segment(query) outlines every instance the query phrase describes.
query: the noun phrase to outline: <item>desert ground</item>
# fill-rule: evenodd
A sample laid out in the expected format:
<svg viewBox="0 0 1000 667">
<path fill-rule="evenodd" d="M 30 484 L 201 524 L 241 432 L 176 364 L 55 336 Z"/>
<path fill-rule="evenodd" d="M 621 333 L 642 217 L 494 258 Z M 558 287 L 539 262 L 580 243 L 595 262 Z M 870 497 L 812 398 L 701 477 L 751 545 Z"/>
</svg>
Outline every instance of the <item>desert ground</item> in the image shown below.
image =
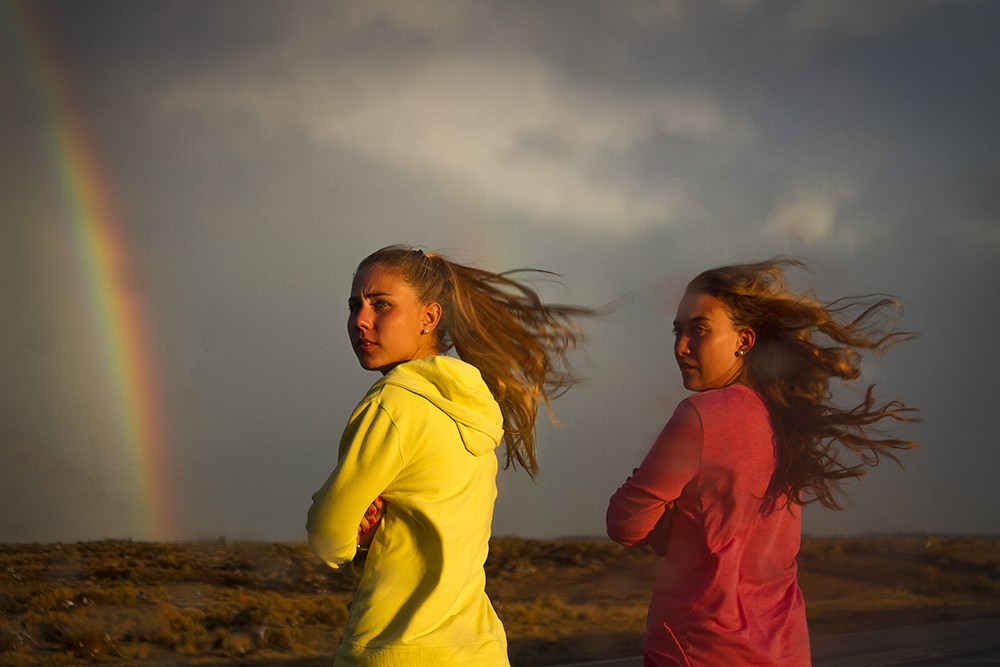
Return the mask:
<svg viewBox="0 0 1000 667">
<path fill-rule="evenodd" d="M 162 543 L 103 541 L 68 544 L 0 544 L 0 665 L 13 667 L 87 665 L 314 667 L 331 664 L 352 595 L 352 584 L 317 561 L 303 544 L 206 542 Z M 527 667 L 639 654 L 646 604 L 660 560 L 647 549 L 629 550 L 604 540 L 536 540 L 496 538 L 487 564 L 488 592 L 507 630 L 512 666 Z M 800 582 L 806 596 L 810 627 L 813 636 L 939 621 L 1000 616 L 1000 537 L 875 536 L 851 538 L 805 538 L 799 559 Z"/>
</svg>

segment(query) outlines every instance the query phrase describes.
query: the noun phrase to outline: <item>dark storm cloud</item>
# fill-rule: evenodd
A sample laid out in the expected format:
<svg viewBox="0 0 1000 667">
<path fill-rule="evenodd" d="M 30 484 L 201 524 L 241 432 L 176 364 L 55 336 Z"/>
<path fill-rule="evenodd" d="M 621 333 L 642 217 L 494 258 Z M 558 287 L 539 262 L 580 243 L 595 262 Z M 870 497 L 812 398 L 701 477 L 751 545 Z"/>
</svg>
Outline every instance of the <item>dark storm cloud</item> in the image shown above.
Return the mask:
<svg viewBox="0 0 1000 667">
<path fill-rule="evenodd" d="M 669 328 L 685 280 L 708 266 L 790 253 L 810 259 L 815 273 L 794 276 L 824 296 L 887 290 L 906 298 L 907 325 L 923 336 L 870 366 L 880 392 L 921 406 L 926 422 L 911 431 L 922 447 L 904 457 L 906 472 L 887 466 L 852 491 L 853 506 L 844 514 L 809 513 L 807 531 L 995 531 L 996 415 L 988 401 L 999 358 L 981 338 L 999 324 L 1000 219 L 994 114 L 1000 94 L 994 27 L 1000 8 L 990 3 L 650 2 L 647 3 L 32 3 L 79 96 L 78 112 L 92 128 L 135 255 L 136 283 L 151 314 L 171 442 L 164 466 L 184 537 L 299 538 L 309 497 L 330 470 L 342 424 L 373 378 L 356 367 L 344 338 L 345 297 L 354 265 L 371 250 L 396 241 L 420 244 L 494 270 L 533 265 L 562 273 L 565 286 L 546 286 L 555 299 L 601 306 L 628 294 L 614 313 L 588 324 L 590 342 L 579 358 L 588 382 L 555 403 L 560 427 L 542 426 L 539 482 L 512 471 L 502 474 L 496 531 L 536 536 L 601 533 L 606 498 L 639 461 L 683 393 L 671 359 Z M 50 491 L 47 466 L 78 465 L 106 494 L 72 491 L 95 509 L 87 537 L 116 530 L 113 507 L 131 500 L 105 374 L 92 351 L 98 343 L 66 242 L 32 80 L 7 57 L 0 71 L 10 101 L 0 116 L 0 143 L 23 157 L 0 166 L 0 199 L 8 224 L 2 229 L 4 349 L 0 432 L 17 433 L 17 455 L 38 483 L 21 485 L 28 495 Z M 40 502 L 32 520 L 49 539 L 77 538 L 57 504 Z"/>
</svg>

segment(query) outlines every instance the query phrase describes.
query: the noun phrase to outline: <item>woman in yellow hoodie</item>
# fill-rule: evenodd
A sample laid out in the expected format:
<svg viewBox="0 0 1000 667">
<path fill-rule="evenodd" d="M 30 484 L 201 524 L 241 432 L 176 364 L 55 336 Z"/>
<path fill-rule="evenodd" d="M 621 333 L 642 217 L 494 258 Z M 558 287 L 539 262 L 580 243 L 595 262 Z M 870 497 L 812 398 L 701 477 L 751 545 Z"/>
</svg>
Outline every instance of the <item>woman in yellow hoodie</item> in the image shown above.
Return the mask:
<svg viewBox="0 0 1000 667">
<path fill-rule="evenodd" d="M 352 414 L 341 440 L 337 467 L 314 497 L 307 524 L 310 547 L 322 560 L 359 581 L 335 666 L 409 667 L 414 666 L 496 667 L 509 665 L 503 627 L 485 592 L 485 563 L 496 495 L 497 447 L 504 440 L 507 464 L 516 463 L 535 474 L 534 427 L 539 398 L 546 403 L 574 383 L 565 355 L 582 336 L 572 318 L 592 312 L 578 307 L 544 305 L 536 291 L 508 274 L 495 274 L 449 261 L 441 255 L 394 245 L 366 257 L 356 271 L 349 301 L 348 334 L 362 368 L 383 373 Z M 443 355 L 453 348 L 459 358 Z"/>
</svg>

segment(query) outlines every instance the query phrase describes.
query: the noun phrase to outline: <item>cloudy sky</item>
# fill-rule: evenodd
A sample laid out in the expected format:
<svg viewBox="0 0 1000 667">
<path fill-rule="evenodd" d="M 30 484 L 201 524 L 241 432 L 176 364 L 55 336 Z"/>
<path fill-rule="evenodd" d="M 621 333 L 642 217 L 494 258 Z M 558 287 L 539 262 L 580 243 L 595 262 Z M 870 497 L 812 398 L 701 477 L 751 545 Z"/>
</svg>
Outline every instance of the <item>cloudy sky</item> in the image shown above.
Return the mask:
<svg viewBox="0 0 1000 667">
<path fill-rule="evenodd" d="M 354 266 L 367 253 L 393 242 L 419 245 L 493 271 L 534 266 L 561 273 L 561 283 L 540 286 L 550 299 L 618 309 L 587 324 L 589 341 L 576 360 L 587 381 L 554 405 L 560 424 L 540 427 L 540 475 L 534 483 L 521 471 L 501 471 L 495 533 L 533 537 L 602 534 L 607 499 L 642 457 L 684 392 L 671 356 L 671 320 L 685 281 L 707 267 L 789 253 L 810 263 L 793 281 L 826 297 L 888 291 L 905 302 L 902 326 L 922 332 L 919 339 L 869 361 L 864 380 L 920 409 L 924 422 L 899 431 L 921 445 L 849 487 L 845 512 L 806 511 L 807 534 L 898 532 L 998 533 L 997 479 L 1000 474 L 1000 417 L 993 383 L 1000 373 L 1000 131 L 1000 4 L 983 0 L 496 2 L 179 2 L 0 0 L 0 350 L 0 542 L 128 538 L 302 540 L 306 508 L 334 464 L 338 437 L 353 406 L 377 377 L 358 368 L 346 338 L 346 299 Z M 118 254 L 97 254 L 96 238 L 114 239 Z M 836 395 L 851 401 L 863 387 L 846 387 Z"/>
</svg>

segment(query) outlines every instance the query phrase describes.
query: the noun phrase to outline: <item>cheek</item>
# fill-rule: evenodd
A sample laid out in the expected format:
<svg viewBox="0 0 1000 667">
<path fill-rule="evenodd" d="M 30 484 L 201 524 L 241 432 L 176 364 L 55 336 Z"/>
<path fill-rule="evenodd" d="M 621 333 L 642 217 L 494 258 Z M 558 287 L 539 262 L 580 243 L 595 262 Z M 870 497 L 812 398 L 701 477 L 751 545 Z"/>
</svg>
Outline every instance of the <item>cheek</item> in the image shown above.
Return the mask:
<svg viewBox="0 0 1000 667">
<path fill-rule="evenodd" d="M 730 356 L 734 359 L 733 348 L 729 345 L 728 341 L 716 340 L 711 346 L 707 346 L 703 353 L 711 363 L 723 365 L 727 364 L 731 361 Z"/>
</svg>

